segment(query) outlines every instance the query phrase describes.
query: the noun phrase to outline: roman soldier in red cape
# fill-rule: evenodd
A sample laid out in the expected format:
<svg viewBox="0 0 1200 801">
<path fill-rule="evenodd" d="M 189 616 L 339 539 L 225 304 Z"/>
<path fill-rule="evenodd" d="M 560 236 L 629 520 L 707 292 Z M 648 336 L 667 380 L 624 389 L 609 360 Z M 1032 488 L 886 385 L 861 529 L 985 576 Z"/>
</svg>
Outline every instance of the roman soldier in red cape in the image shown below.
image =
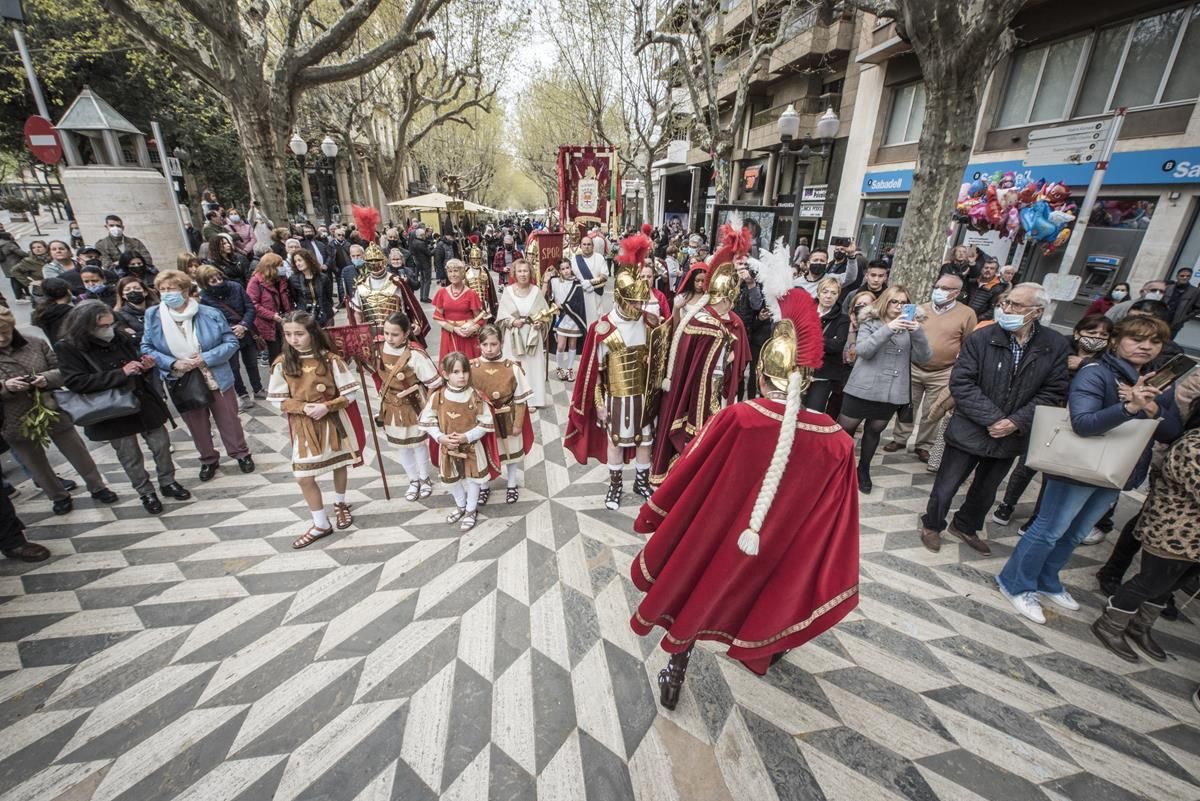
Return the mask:
<svg viewBox="0 0 1200 801">
<path fill-rule="evenodd" d="M 641 233 L 622 240 L 614 286 L 614 309 L 589 325 L 581 358 L 581 372 L 575 384 L 563 443 L 581 465 L 592 459 L 605 461 L 611 474 L 605 502 L 608 509 L 618 509 L 623 489 L 624 464 L 635 458 L 635 492 L 644 498 L 650 495 L 649 473 L 661 382 L 665 371 L 669 327 L 661 324 L 648 284 L 640 276 L 640 267 L 650 249 L 650 239 Z"/>
<path fill-rule="evenodd" d="M 425 348 L 425 335 L 430 331 L 430 325 L 421 306 L 407 283 L 389 272 L 381 249 L 373 241 L 365 250 L 365 271 L 356 283 L 348 305 L 348 317 L 351 325 L 368 323 L 377 342 L 382 342 L 382 327 L 387 318 L 397 312 L 402 312 L 410 319 L 410 338 Z"/>
<path fill-rule="evenodd" d="M 673 656 L 659 675 L 661 704 L 672 710 L 677 703 L 692 647 L 699 638 L 727 643 L 729 655 L 761 675 L 787 651 L 831 628 L 857 605 L 859 573 L 857 488 L 852 439 L 827 415 L 804 410 L 801 399 L 813 370 L 821 364 L 823 339 L 814 301 L 800 288 L 782 297 L 774 335 L 762 350 L 757 376 L 763 397 L 727 407 L 711 419 L 678 460 L 664 483 L 641 508 L 634 530 L 653 534 L 631 565 L 632 581 L 645 595 L 630 623 L 636 633 L 645 636 L 657 625 L 667 631 L 660 645 Z"/>
<path fill-rule="evenodd" d="M 695 306 L 682 306 L 680 319 L 674 323 L 652 462 L 651 485 L 658 486 L 664 481 L 671 466 L 707 421 L 722 408 L 736 402 L 743 373 L 750 358 L 748 338 L 741 318 L 732 311 L 742 286 L 734 263 L 744 262 L 749 253 L 751 242 L 749 228 L 736 229 L 727 224 L 722 227 L 722 244 L 709 263 L 708 291 Z"/>
<path fill-rule="evenodd" d="M 488 320 L 494 321 L 498 306 L 498 297 L 496 288 L 491 279 L 484 263 L 484 251 L 480 246 L 478 234 L 472 234 L 468 237 L 470 244 L 467 254 L 468 262 L 464 280 L 467 286 L 474 290 L 482 302 L 485 315 Z"/>
</svg>

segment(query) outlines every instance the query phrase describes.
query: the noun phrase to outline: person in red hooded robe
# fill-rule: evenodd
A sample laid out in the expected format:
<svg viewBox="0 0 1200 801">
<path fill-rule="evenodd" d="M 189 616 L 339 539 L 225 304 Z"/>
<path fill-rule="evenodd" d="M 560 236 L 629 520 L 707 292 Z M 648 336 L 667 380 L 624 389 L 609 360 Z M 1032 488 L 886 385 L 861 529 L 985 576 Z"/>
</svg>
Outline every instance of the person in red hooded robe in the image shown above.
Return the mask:
<svg viewBox="0 0 1200 801">
<path fill-rule="evenodd" d="M 858 497 L 852 439 L 827 415 L 804 410 L 801 397 L 814 369 L 822 363 L 823 339 L 814 303 L 804 290 L 790 290 L 780 301 L 775 332 L 762 351 L 757 376 L 762 397 L 727 407 L 711 418 L 673 467 L 666 480 L 642 506 L 634 530 L 652 535 L 631 566 L 632 581 L 645 595 L 631 620 L 632 629 L 643 637 L 657 626 L 666 630 L 660 646 L 673 656 L 659 675 L 660 701 L 669 710 L 677 704 L 692 647 L 699 638 L 727 643 L 729 655 L 760 676 L 787 651 L 831 628 L 857 605 L 859 565 Z"/>
<path fill-rule="evenodd" d="M 605 504 L 608 509 L 619 509 L 622 494 L 624 465 L 635 458 L 634 492 L 646 499 L 650 494 L 649 474 L 662 375 L 654 367 L 665 362 L 654 355 L 665 352 L 669 330 L 660 323 L 657 304 L 639 270 L 651 245 L 648 237 L 639 233 L 622 239 L 614 285 L 614 309 L 589 325 L 581 358 L 581 372 L 575 384 L 563 443 L 581 465 L 593 459 L 606 461 L 610 475 Z"/>
<path fill-rule="evenodd" d="M 722 228 L 722 245 L 710 260 L 707 290 L 696 305 L 682 306 L 682 316 L 674 324 L 650 476 L 651 484 L 656 487 L 664 481 L 671 466 L 707 421 L 722 408 L 736 402 L 743 374 L 750 357 L 748 339 L 742 319 L 732 311 L 742 286 L 734 265 L 747 259 L 751 243 L 749 228 L 736 229 L 727 224 Z"/>
</svg>

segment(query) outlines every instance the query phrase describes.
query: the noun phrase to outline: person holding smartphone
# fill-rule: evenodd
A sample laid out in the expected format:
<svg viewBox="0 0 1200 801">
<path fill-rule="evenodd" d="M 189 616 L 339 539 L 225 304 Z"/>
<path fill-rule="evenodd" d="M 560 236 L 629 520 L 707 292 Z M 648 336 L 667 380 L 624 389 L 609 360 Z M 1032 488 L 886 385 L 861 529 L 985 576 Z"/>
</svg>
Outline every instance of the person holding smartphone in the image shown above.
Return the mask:
<svg viewBox="0 0 1200 801">
<path fill-rule="evenodd" d="M 895 285 L 883 291 L 874 305 L 861 312 L 856 341 L 856 359 L 844 389 L 842 407 L 837 421 L 852 437 L 865 421 L 858 465 L 859 490 L 865 493 L 871 493 L 870 465 L 882 435 L 893 415 L 911 401 L 911 363 L 925 363 L 932 357 L 932 350 L 916 314 L 917 310 L 906 287 Z"/>
</svg>

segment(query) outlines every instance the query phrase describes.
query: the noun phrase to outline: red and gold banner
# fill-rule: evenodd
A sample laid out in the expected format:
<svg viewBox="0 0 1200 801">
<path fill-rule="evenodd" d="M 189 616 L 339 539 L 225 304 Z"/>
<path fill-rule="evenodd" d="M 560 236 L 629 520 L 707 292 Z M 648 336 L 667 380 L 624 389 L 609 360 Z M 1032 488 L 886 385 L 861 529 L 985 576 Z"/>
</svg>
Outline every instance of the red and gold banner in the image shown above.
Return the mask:
<svg viewBox="0 0 1200 801">
<path fill-rule="evenodd" d="M 373 359 L 373 337 L 368 324 L 350 325 L 326 328 L 326 332 L 330 337 L 335 351 L 347 362 L 355 361 L 362 365 L 370 365 Z"/>
<path fill-rule="evenodd" d="M 617 184 L 617 155 L 615 149 L 607 146 L 560 146 L 558 159 L 560 220 L 565 224 L 569 220 L 581 226 L 608 224 L 620 215 L 619 198 L 612 193 Z"/>
<path fill-rule="evenodd" d="M 543 278 L 548 274 L 553 274 L 564 256 L 564 243 L 565 235 L 561 233 L 552 233 L 544 231 L 534 231 L 528 237 L 526 243 L 525 258 L 531 265 L 533 272 L 534 283 L 540 285 Z"/>
</svg>

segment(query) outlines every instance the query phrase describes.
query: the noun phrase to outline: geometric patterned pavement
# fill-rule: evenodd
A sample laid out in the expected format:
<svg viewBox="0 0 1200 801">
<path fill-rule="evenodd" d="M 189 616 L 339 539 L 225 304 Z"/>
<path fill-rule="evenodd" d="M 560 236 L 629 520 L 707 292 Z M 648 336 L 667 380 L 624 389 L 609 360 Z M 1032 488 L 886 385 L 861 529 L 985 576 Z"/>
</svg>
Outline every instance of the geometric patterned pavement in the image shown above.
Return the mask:
<svg viewBox="0 0 1200 801">
<path fill-rule="evenodd" d="M 1048 607 L 1046 627 L 1014 615 L 991 584 L 1017 533 L 989 524 L 993 557 L 947 542 L 938 555 L 922 549 L 913 526 L 933 477 L 908 454 L 886 455 L 874 472 L 876 492 L 863 498 L 861 605 L 845 622 L 785 658 L 762 680 L 713 650 L 697 648 L 677 711 L 658 707 L 654 679 L 666 660 L 655 639 L 637 639 L 627 624 L 638 597 L 627 577 L 641 538 L 631 533 L 632 504 L 615 513 L 602 508 L 604 468 L 569 465 L 560 446 L 567 387 L 551 380 L 556 405 L 538 415 L 538 444 L 528 460 L 521 503 L 487 505 L 477 529 L 464 536 L 442 521 L 450 499 L 442 489 L 425 502 L 387 501 L 369 465 L 350 474 L 356 527 L 299 552 L 288 547 L 309 519 L 289 472 L 282 418 L 264 404 L 243 418 L 259 470 L 245 477 L 230 463 L 207 485 L 196 481 L 197 461 L 183 430 L 174 433 L 181 480 L 196 496 L 156 517 L 145 516 L 108 447 L 93 451 L 122 503 L 99 508 L 78 491 L 76 512 L 58 518 L 28 481 L 16 501 L 30 537 L 50 547 L 55 558 L 39 565 L 0 562 L 0 801 L 196 801 L 449 799 L 855 801 L 970 801 L 1200 799 L 1200 717 L 1188 699 L 1200 675 L 1200 629 L 1191 622 L 1159 623 L 1158 639 L 1173 655 L 1166 664 L 1127 664 L 1098 646 L 1087 628 L 1101 604 L 1092 575 L 1109 546 L 1079 550 L 1064 578 L 1084 609 L 1070 614 Z M 390 461 L 393 491 L 405 487 L 399 463 Z M 1125 500 L 1118 523 L 1135 510 Z"/>
</svg>

